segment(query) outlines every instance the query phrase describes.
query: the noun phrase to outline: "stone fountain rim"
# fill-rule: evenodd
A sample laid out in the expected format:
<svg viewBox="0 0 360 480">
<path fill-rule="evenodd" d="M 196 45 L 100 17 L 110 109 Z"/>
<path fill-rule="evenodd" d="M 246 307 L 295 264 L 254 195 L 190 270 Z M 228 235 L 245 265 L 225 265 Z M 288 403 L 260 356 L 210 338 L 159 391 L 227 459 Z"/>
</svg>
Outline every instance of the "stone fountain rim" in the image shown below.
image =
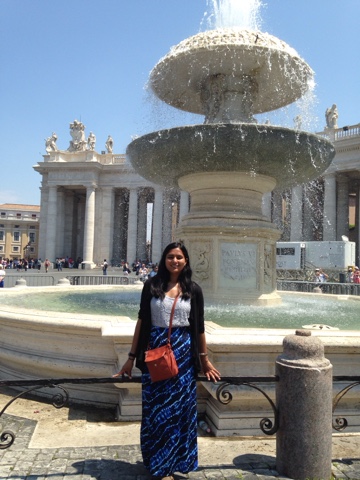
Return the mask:
<svg viewBox="0 0 360 480">
<path fill-rule="evenodd" d="M 211 46 L 229 45 L 231 43 L 235 45 L 254 46 L 258 47 L 269 48 L 285 51 L 295 57 L 301 58 L 296 50 L 284 41 L 273 35 L 263 31 L 243 28 L 228 27 L 209 30 L 198 33 L 183 40 L 178 44 L 171 47 L 169 53 L 162 57 L 158 63 L 171 56 L 175 56 L 187 50 L 192 50 L 196 48 L 207 48 Z M 203 45 L 199 45 L 199 39 L 203 40 Z"/>
</svg>

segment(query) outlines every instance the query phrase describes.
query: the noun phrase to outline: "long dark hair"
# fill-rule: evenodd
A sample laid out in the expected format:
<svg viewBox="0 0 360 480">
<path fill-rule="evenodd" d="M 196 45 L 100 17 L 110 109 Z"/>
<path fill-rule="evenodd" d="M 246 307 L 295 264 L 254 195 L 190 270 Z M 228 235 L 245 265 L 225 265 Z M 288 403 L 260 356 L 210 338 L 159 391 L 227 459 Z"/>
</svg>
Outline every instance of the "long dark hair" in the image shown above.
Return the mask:
<svg viewBox="0 0 360 480">
<path fill-rule="evenodd" d="M 186 260 L 186 264 L 179 276 L 178 280 L 182 294 L 182 298 L 187 299 L 191 298 L 192 271 L 190 266 L 189 255 L 187 250 L 182 242 L 171 242 L 164 250 L 161 259 L 159 263 L 157 275 L 151 278 L 151 292 L 154 297 L 163 299 L 165 295 L 170 278 L 170 273 L 166 267 L 166 257 L 169 252 L 174 249 L 179 248 L 182 252 Z"/>
</svg>

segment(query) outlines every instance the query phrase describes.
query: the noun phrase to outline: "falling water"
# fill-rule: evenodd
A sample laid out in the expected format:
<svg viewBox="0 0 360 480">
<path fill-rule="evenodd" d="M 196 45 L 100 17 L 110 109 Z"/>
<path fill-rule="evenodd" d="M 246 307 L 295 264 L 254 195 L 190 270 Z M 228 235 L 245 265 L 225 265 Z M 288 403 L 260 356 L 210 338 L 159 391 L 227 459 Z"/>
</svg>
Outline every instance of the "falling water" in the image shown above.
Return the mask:
<svg viewBox="0 0 360 480">
<path fill-rule="evenodd" d="M 210 29 L 225 28 L 245 28 L 255 30 L 261 30 L 261 21 L 260 10 L 263 5 L 262 0 L 207 0 L 207 5 L 210 9 L 210 13 L 206 13 L 207 19 L 207 26 Z"/>
</svg>

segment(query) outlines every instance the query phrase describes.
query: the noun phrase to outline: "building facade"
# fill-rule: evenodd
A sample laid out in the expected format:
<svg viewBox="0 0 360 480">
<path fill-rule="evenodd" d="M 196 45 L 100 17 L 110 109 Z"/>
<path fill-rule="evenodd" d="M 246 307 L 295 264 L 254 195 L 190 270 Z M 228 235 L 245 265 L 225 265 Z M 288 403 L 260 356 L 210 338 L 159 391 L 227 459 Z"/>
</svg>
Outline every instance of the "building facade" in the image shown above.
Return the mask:
<svg viewBox="0 0 360 480">
<path fill-rule="evenodd" d="M 113 144 L 110 135 L 106 145 L 107 152 L 96 153 L 94 140 L 90 135 L 87 143 L 84 137 L 84 125 L 76 121 L 69 126 L 72 139 L 68 151 L 57 150 L 55 134 L 47 140 L 44 160 L 33 167 L 42 175 L 41 192 L 41 220 L 39 238 L 39 256 L 54 261 L 56 257 L 69 257 L 82 260 L 84 268 L 92 268 L 106 259 L 115 265 L 123 261 L 131 263 L 138 259 L 158 262 L 164 247 L 174 239 L 174 233 L 180 218 L 189 211 L 189 194 L 177 189 L 160 187 L 139 176 L 124 156 L 112 153 Z M 334 160 L 322 177 L 306 185 L 298 185 L 290 190 L 265 194 L 263 200 L 263 213 L 277 225 L 282 234 L 281 241 L 333 241 L 347 237 L 357 245 L 356 260 L 359 264 L 360 225 L 360 124 L 338 128 L 336 122 L 329 124 L 319 135 L 325 136 L 333 142 L 336 152 Z"/>
<path fill-rule="evenodd" d="M 40 216 L 40 206 L 34 205 L 12 204 L 0 204 L 0 257 L 1 261 L 6 260 L 34 259 L 38 258 L 39 222 Z"/>
<path fill-rule="evenodd" d="M 186 192 L 169 188 L 160 187 L 145 180 L 136 173 L 123 155 L 91 151 L 78 152 L 56 151 L 44 156 L 44 161 L 33 167 L 42 175 L 41 196 L 41 220 L 39 244 L 39 251 L 42 258 L 70 257 L 82 261 L 85 268 L 92 268 L 106 259 L 113 264 L 118 264 L 123 261 L 133 262 L 138 259 L 157 262 L 165 245 L 172 241 L 174 229 L 179 220 L 189 209 L 189 198 Z"/>
</svg>

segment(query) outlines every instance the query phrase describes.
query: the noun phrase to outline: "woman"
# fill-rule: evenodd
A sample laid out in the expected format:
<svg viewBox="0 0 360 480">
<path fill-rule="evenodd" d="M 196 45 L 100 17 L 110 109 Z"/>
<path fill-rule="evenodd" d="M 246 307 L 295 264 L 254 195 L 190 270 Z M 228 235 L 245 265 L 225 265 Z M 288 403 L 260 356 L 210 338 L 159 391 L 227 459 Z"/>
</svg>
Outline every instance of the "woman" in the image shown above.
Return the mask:
<svg viewBox="0 0 360 480">
<path fill-rule="evenodd" d="M 210 381 L 220 380 L 220 374 L 208 359 L 204 327 L 204 304 L 202 290 L 191 278 L 192 273 L 189 262 L 188 252 L 182 243 L 175 242 L 168 245 L 165 249 L 158 267 L 157 275 L 146 281 L 142 293 L 138 320 L 135 330 L 129 357 L 117 376 L 125 374 L 130 378 L 135 359 L 137 367 L 142 371 L 142 409 L 141 446 L 144 464 L 155 478 L 172 480 L 174 471 L 185 473 L 196 470 L 198 462 L 197 457 L 197 416 L 196 393 L 196 376 L 201 370 Z M 179 298 L 176 304 L 171 333 L 171 343 L 179 368 L 178 375 L 168 380 L 152 383 L 144 359 L 146 350 L 166 344 L 171 309 L 174 301 L 179 294 Z"/>
</svg>

